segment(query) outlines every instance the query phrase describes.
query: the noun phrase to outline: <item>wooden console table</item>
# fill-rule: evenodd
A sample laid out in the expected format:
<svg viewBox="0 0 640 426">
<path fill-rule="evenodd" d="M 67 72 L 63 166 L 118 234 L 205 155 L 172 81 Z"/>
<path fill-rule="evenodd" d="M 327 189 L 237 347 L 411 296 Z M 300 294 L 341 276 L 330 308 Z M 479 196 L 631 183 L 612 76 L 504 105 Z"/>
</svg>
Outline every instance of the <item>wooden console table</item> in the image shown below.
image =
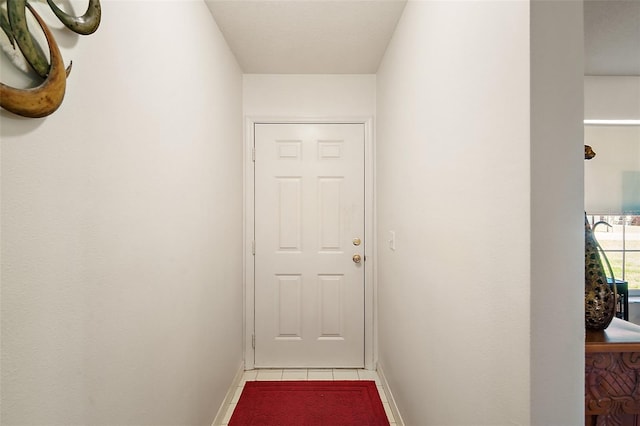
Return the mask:
<svg viewBox="0 0 640 426">
<path fill-rule="evenodd" d="M 603 331 L 587 331 L 585 345 L 585 426 L 591 426 L 640 426 L 640 326 L 631 323 L 615 317 L 609 327 Z"/>
</svg>

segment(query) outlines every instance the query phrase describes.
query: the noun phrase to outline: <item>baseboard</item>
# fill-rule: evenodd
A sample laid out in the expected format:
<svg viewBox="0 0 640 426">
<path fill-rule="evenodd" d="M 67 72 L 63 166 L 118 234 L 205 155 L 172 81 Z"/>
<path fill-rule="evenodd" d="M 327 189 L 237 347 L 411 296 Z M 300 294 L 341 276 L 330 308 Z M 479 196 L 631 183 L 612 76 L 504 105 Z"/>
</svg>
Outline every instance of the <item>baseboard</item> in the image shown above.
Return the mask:
<svg viewBox="0 0 640 426">
<path fill-rule="evenodd" d="M 378 362 L 376 371 L 381 382 L 384 393 L 385 392 L 389 406 L 391 410 L 397 426 L 404 426 L 404 423 L 399 411 L 392 392 L 388 382 L 384 373 L 384 370 L 380 362 Z"/>
<path fill-rule="evenodd" d="M 242 379 L 245 370 L 244 367 L 244 362 L 242 362 L 239 367 L 230 386 L 224 399 L 213 421 L 212 426 L 217 426 L 222 425 L 222 422 L 226 414 L 228 408 Z"/>
</svg>

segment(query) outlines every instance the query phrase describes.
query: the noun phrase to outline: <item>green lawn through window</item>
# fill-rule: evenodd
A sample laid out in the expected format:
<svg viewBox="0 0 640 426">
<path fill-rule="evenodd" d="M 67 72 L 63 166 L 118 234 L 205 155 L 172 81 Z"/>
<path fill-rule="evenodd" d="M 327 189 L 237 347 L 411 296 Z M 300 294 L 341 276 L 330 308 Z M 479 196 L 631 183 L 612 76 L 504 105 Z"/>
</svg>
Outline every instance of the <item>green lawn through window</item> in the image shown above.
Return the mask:
<svg viewBox="0 0 640 426">
<path fill-rule="evenodd" d="M 612 226 L 603 224 L 597 225 L 595 229 L 595 236 L 598 241 L 605 252 L 613 270 L 614 275 L 616 279 L 628 281 L 630 289 L 640 289 L 640 216 L 629 215 L 625 216 L 597 215 L 587 215 L 591 224 L 603 221 Z"/>
</svg>

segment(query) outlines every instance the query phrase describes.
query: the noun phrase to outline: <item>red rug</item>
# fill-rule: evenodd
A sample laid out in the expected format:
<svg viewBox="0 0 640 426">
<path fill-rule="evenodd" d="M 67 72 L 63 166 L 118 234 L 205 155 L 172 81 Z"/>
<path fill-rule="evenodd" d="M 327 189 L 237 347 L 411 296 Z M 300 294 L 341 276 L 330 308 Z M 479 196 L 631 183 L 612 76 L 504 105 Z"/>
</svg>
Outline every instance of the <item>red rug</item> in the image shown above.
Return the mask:
<svg viewBox="0 0 640 426">
<path fill-rule="evenodd" d="M 237 405 L 229 422 L 229 426 L 382 426 L 390 426 L 374 381 L 248 381 L 245 385 Z"/>
</svg>

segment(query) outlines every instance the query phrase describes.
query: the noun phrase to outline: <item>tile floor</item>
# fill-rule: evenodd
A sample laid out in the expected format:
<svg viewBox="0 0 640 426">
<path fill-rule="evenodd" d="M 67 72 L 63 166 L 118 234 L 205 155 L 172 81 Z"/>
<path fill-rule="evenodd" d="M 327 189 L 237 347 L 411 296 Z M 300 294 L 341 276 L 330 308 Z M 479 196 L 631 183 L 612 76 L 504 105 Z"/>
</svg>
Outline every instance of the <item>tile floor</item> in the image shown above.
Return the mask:
<svg viewBox="0 0 640 426">
<path fill-rule="evenodd" d="M 250 370 L 245 372 L 223 419 L 222 425 L 227 425 L 231 417 L 242 392 L 245 382 L 250 381 L 261 381 L 310 380 L 371 380 L 375 381 L 378 391 L 391 426 L 395 426 L 396 424 L 387 399 L 378 376 L 375 371 L 356 369 L 261 369 L 257 370 Z"/>
</svg>

